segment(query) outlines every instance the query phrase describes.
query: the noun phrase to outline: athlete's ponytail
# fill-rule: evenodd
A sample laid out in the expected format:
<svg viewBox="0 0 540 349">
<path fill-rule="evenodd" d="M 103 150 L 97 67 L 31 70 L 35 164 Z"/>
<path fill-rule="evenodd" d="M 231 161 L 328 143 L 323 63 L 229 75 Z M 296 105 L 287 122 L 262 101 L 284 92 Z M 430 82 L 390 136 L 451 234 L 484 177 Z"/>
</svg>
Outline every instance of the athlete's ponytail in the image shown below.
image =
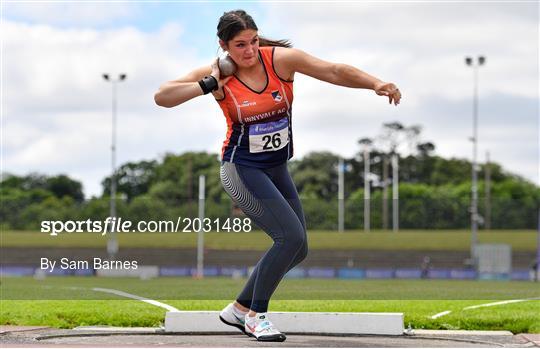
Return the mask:
<svg viewBox="0 0 540 349">
<path fill-rule="evenodd" d="M 273 46 L 290 48 L 292 47 L 292 43 L 288 40 L 284 39 L 280 40 L 273 40 L 269 39 L 259 36 L 259 45 L 260 47 L 269 46 Z"/>
<path fill-rule="evenodd" d="M 243 10 L 236 10 L 234 11 L 225 12 L 220 19 L 217 28 L 217 36 L 226 43 L 233 38 L 240 32 L 247 29 L 258 30 L 258 29 L 252 17 Z M 263 47 L 266 46 L 275 46 L 289 48 L 293 46 L 289 40 L 272 40 L 259 36 L 259 46 Z"/>
</svg>

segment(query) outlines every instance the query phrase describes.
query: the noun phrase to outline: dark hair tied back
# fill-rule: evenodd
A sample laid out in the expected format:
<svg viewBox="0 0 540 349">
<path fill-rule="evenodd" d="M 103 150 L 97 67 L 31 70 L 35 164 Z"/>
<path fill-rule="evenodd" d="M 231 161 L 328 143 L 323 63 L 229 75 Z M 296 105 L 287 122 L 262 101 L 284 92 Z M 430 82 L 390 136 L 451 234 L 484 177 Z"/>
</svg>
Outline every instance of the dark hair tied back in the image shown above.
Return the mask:
<svg viewBox="0 0 540 349">
<path fill-rule="evenodd" d="M 250 29 L 258 31 L 258 28 L 252 17 L 243 10 L 236 10 L 232 11 L 226 12 L 220 18 L 217 28 L 217 36 L 226 43 L 234 38 L 239 33 L 243 30 Z M 289 48 L 293 45 L 287 40 L 272 40 L 259 36 L 259 46 L 276 46 Z"/>
</svg>

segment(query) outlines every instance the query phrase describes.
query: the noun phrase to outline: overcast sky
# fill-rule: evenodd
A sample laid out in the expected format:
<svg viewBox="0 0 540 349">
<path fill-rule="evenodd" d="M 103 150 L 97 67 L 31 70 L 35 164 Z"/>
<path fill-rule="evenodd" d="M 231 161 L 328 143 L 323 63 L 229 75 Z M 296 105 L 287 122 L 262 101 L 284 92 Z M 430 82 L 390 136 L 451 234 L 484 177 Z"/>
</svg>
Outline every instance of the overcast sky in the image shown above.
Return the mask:
<svg viewBox="0 0 540 349">
<path fill-rule="evenodd" d="M 508 170 L 539 184 L 539 34 L 539 2 L 418 2 L 232 3 L 141 3 L 133 2 L 113 3 L 93 2 L 48 3 L 44 1 L 29 3 L 2 3 L 2 171 L 21 175 L 36 172 L 53 175 L 66 174 L 82 182 L 86 196 L 101 194 L 101 180 L 110 173 L 111 111 L 111 84 L 102 80 L 101 73 L 125 73 L 129 76 L 118 88 L 118 126 L 117 163 L 158 158 L 167 152 L 204 151 L 219 153 L 226 131 L 224 118 L 211 96 L 203 96 L 170 110 L 154 105 L 153 95 L 161 83 L 182 76 L 194 68 L 211 62 L 217 53 L 216 24 L 223 11 L 244 8 L 254 17 L 262 35 L 273 38 L 289 38 L 297 48 L 326 60 L 350 64 L 382 79 L 397 83 L 403 94 L 403 101 L 397 108 L 371 91 L 344 88 L 299 75 L 295 77 L 293 117 L 296 156 L 300 157 L 311 151 L 326 150 L 349 157 L 359 150 L 357 139 L 364 137 L 377 137 L 384 122 L 399 121 L 405 125 L 421 124 L 423 128 L 421 140 L 435 142 L 437 155 L 471 159 L 473 69 L 465 65 L 464 56 L 486 55 L 487 63 L 479 69 L 479 160 L 484 163 L 486 151 Z"/>
</svg>

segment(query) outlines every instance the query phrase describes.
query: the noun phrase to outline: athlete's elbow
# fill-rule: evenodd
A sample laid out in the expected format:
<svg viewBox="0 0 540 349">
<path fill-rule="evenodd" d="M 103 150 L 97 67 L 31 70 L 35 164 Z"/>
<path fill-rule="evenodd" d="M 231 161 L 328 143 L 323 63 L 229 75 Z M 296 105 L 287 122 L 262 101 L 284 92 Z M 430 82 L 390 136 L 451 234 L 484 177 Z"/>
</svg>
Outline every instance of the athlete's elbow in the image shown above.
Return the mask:
<svg viewBox="0 0 540 349">
<path fill-rule="evenodd" d="M 154 94 L 154 100 L 156 104 L 157 105 L 161 107 L 170 108 L 174 106 L 163 94 L 162 91 L 159 91 Z"/>
</svg>

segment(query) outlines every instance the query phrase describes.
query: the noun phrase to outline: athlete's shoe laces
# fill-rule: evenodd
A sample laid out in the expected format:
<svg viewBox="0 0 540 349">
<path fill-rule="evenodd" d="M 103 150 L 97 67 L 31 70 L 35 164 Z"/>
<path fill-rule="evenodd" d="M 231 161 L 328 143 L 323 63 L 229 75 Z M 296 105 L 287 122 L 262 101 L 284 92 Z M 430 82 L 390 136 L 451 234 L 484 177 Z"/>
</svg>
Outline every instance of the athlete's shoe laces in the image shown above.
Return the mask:
<svg viewBox="0 0 540 349">
<path fill-rule="evenodd" d="M 230 303 L 221 311 L 219 317 L 222 322 L 226 324 L 237 328 L 247 335 L 250 336 L 252 335 L 245 331 L 244 316 L 239 316 L 235 311 L 233 303 Z"/>
<path fill-rule="evenodd" d="M 268 318 L 266 313 L 257 313 L 254 317 L 250 317 L 246 314 L 245 323 L 245 331 L 255 337 L 259 341 L 270 341 L 281 342 L 285 340 L 286 336 L 277 329 Z"/>
</svg>

